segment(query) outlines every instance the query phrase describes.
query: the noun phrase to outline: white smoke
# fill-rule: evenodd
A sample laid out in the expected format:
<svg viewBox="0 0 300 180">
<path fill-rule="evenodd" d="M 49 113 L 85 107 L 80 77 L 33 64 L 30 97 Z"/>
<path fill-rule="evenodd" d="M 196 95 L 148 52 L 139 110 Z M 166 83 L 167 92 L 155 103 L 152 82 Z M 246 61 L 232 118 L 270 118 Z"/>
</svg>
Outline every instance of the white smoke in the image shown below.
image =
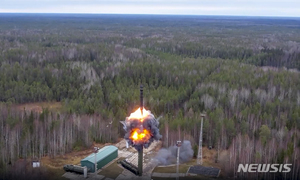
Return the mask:
<svg viewBox="0 0 300 180">
<path fill-rule="evenodd" d="M 157 160 L 159 165 L 166 165 L 175 164 L 177 160 L 177 146 L 170 146 L 168 149 L 164 148 L 160 149 L 157 154 L 157 156 L 153 159 Z M 186 162 L 192 159 L 194 152 L 192 148 L 191 143 L 190 141 L 184 140 L 180 148 L 179 157 L 179 162 L 182 163 Z"/>
</svg>

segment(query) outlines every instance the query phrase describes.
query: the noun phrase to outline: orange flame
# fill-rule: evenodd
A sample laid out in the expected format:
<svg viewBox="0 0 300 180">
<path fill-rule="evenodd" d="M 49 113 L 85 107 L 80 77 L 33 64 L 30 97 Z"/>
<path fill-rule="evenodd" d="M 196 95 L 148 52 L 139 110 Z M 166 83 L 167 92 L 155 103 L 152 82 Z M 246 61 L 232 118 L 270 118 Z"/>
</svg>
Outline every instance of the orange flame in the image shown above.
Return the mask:
<svg viewBox="0 0 300 180">
<path fill-rule="evenodd" d="M 148 142 L 148 141 L 151 137 L 151 136 L 150 132 L 146 129 L 142 129 L 136 128 L 131 131 L 130 138 L 135 144 L 144 143 Z M 135 112 L 131 113 L 129 117 L 128 116 L 128 120 L 134 119 L 138 119 L 140 122 L 144 122 L 143 121 L 146 117 L 150 115 L 150 111 L 147 111 L 144 107 L 143 109 L 143 113 L 142 113 L 140 108 L 138 108 Z"/>
<path fill-rule="evenodd" d="M 143 119 L 149 115 L 149 113 L 144 107 L 143 110 L 143 114 L 141 114 L 141 111 L 139 107 L 135 112 L 131 113 L 129 117 L 128 116 L 129 121 L 131 119 L 141 119 L 139 120 L 143 121 Z"/>
<path fill-rule="evenodd" d="M 150 138 L 151 137 L 150 133 L 147 129 L 143 129 L 142 133 L 141 130 L 137 128 L 135 130 L 134 128 L 131 134 L 130 139 L 135 143 L 142 143 L 147 142 Z"/>
</svg>

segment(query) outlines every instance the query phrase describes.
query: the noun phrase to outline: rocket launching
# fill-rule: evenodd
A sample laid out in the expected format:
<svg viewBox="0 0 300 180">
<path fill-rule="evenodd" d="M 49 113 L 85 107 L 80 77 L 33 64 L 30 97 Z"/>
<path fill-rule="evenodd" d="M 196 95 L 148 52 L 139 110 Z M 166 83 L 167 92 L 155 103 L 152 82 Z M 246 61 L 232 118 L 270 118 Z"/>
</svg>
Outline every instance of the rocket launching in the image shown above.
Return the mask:
<svg viewBox="0 0 300 180">
<path fill-rule="evenodd" d="M 132 146 L 138 151 L 139 155 L 139 160 L 138 164 L 139 168 L 139 175 L 143 174 L 142 173 L 143 148 L 148 148 L 154 140 L 158 140 L 162 137 L 159 133 L 159 129 L 158 127 L 159 123 L 158 121 L 151 112 L 152 111 L 147 110 L 144 108 L 143 99 L 143 87 L 141 84 L 140 89 L 140 106 L 135 112 L 131 113 L 129 117 L 126 117 L 125 121 L 121 121 L 124 127 L 123 127 L 126 132 L 125 136 L 124 137 L 130 146 Z"/>
</svg>

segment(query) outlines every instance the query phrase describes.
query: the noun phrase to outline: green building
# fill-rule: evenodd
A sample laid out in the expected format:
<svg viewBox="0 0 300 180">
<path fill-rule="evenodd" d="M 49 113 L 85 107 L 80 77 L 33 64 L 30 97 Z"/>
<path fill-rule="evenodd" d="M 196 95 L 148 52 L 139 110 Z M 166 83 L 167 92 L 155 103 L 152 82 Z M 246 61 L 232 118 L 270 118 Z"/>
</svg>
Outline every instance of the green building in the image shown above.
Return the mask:
<svg viewBox="0 0 300 180">
<path fill-rule="evenodd" d="M 114 159 L 118 157 L 118 148 L 114 146 L 110 145 L 111 146 L 106 146 L 99 150 L 97 154 L 96 155 L 97 169 L 99 169 L 101 168 L 110 162 Z M 95 172 L 95 153 L 92 153 L 92 154 L 81 160 L 81 165 L 82 167 L 86 166 L 89 170 L 91 172 Z"/>
</svg>

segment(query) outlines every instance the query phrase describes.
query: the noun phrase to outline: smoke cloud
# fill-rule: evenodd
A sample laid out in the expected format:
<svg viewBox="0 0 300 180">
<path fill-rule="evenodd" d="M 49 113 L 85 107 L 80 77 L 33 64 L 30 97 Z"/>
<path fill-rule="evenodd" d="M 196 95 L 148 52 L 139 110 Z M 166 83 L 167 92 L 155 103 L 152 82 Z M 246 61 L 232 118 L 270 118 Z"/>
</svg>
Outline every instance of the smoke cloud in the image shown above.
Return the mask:
<svg viewBox="0 0 300 180">
<path fill-rule="evenodd" d="M 167 149 L 163 148 L 158 151 L 157 155 L 154 159 L 159 162 L 157 163 L 160 165 L 165 165 L 176 164 L 177 158 L 177 146 L 171 146 Z M 179 159 L 180 163 L 183 163 L 188 161 L 192 159 L 194 151 L 193 150 L 190 141 L 184 140 L 186 141 L 183 141 L 182 145 L 180 148 Z"/>
<path fill-rule="evenodd" d="M 160 135 L 158 125 L 159 127 L 159 117 L 157 120 L 154 116 L 151 112 L 152 111 L 147 110 L 146 116 L 142 119 L 144 120 L 142 121 L 139 119 L 132 118 L 126 117 L 125 121 L 121 121 L 124 127 L 123 127 L 126 132 L 125 136 L 124 137 L 127 141 L 129 145 L 134 147 L 138 150 L 140 150 L 142 147 L 147 148 L 149 147 L 154 140 L 158 140 L 161 139 L 162 136 Z M 133 130 L 138 128 L 141 132 L 144 129 L 148 130 L 150 133 L 150 137 L 148 141 L 146 142 L 141 141 L 137 143 L 138 142 L 134 142 L 128 137 L 130 137 Z"/>
</svg>

